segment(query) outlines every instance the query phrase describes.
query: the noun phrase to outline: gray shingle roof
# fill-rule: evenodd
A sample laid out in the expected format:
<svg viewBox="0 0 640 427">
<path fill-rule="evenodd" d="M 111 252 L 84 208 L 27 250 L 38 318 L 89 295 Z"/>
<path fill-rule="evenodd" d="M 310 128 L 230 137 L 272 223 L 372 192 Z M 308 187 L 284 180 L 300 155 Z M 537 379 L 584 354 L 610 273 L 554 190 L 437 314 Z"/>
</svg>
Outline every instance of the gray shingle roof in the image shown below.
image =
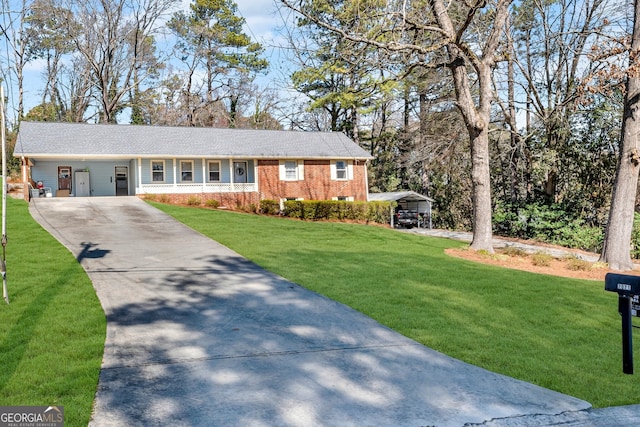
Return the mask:
<svg viewBox="0 0 640 427">
<path fill-rule="evenodd" d="M 120 125 L 101 125 L 66 123 L 36 122 L 22 122 L 14 151 L 14 156 L 36 157 L 93 157 L 97 158 L 118 157 L 218 157 L 251 158 L 345 159 L 371 159 L 371 155 L 342 133 L 230 129 Z"/>
<path fill-rule="evenodd" d="M 409 201 L 429 201 L 433 202 L 434 200 L 428 197 L 412 191 L 403 191 L 401 192 L 373 193 L 369 193 L 368 197 L 370 201 L 397 201 L 403 199 Z"/>
</svg>

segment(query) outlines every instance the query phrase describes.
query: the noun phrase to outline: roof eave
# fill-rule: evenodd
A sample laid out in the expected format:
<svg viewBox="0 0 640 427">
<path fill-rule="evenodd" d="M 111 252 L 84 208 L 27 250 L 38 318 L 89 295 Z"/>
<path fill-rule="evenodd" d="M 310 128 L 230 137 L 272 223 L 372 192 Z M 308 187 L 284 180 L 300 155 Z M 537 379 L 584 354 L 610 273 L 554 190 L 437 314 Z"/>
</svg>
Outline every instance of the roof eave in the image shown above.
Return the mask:
<svg viewBox="0 0 640 427">
<path fill-rule="evenodd" d="M 249 155 L 222 155 L 200 154 L 192 154 L 186 155 L 153 153 L 137 154 L 119 154 L 115 155 L 109 154 L 63 154 L 41 153 L 14 153 L 13 156 L 18 158 L 22 157 L 38 159 L 39 158 L 77 160 L 75 159 L 94 160 L 125 159 L 130 159 L 143 158 L 147 159 L 164 158 L 172 158 L 191 159 L 196 158 L 219 159 L 240 159 L 253 160 L 251 159 L 266 160 L 293 159 L 299 160 L 301 159 L 308 160 L 350 160 L 363 161 L 372 160 L 374 157 L 344 156 L 297 156 L 293 155 L 271 156 Z"/>
</svg>

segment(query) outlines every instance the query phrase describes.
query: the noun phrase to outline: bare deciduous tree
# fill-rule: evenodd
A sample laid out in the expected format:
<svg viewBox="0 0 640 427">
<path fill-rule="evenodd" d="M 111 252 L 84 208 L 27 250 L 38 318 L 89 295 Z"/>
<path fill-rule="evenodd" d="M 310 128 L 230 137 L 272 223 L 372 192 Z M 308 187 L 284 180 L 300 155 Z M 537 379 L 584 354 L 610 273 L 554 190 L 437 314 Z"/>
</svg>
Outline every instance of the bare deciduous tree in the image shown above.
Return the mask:
<svg viewBox="0 0 640 427">
<path fill-rule="evenodd" d="M 100 121 L 110 123 L 116 122 L 118 113 L 126 106 L 127 96 L 131 93 L 131 89 L 138 87 L 147 76 L 154 74 L 159 66 L 158 60 L 150 51 L 154 35 L 158 29 L 158 21 L 178 0 L 137 0 L 132 2 L 124 0 L 68 0 L 60 2 L 50 0 L 49 9 L 54 13 L 59 10 L 72 11 L 56 18 L 60 26 L 66 32 L 76 51 L 86 62 L 90 71 L 86 79 L 92 83 L 94 96 L 99 101 Z"/>
<path fill-rule="evenodd" d="M 362 43 L 401 56 L 404 64 L 434 68 L 447 67 L 453 78 L 456 96 L 456 104 L 461 113 L 467 129 L 471 147 L 473 195 L 473 227 L 474 235 L 471 247 L 477 250 L 482 249 L 492 252 L 491 185 L 489 162 L 489 124 L 493 97 L 492 74 L 511 0 L 499 0 L 491 5 L 482 0 L 470 2 L 454 2 L 447 4 L 442 0 L 429 0 L 425 2 L 411 2 L 393 1 L 339 2 L 327 0 L 281 0 L 282 4 L 295 11 L 305 19 L 325 29 L 332 31 L 353 42 Z M 481 20 L 483 24 L 483 31 L 477 31 L 474 27 Z M 340 22 L 348 22 L 350 26 L 341 26 Z"/>
</svg>

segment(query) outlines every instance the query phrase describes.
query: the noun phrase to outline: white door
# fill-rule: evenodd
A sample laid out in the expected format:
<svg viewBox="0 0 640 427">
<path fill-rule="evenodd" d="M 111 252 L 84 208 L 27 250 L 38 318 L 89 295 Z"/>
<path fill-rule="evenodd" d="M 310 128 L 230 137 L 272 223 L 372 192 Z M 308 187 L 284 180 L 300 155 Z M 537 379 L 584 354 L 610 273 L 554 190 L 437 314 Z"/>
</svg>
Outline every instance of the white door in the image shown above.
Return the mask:
<svg viewBox="0 0 640 427">
<path fill-rule="evenodd" d="M 91 195 L 90 185 L 89 172 L 83 171 L 75 171 L 74 181 L 75 197 L 87 197 Z"/>
</svg>

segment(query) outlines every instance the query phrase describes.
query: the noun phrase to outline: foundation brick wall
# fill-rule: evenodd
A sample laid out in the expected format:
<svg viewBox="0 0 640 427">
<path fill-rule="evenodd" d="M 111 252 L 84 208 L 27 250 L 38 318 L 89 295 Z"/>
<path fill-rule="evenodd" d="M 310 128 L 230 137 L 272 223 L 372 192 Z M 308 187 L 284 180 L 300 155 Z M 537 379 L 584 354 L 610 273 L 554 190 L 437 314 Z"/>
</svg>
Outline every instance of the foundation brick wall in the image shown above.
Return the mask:
<svg viewBox="0 0 640 427">
<path fill-rule="evenodd" d="M 251 192 L 249 193 L 202 193 L 180 194 L 143 194 L 138 196 L 142 198 L 166 203 L 188 205 L 186 204 L 202 205 L 206 205 L 208 200 L 215 200 L 219 203 L 219 207 L 226 207 L 230 209 L 241 209 L 239 210 L 249 209 L 252 205 L 255 209 L 259 208 L 260 200 L 258 192 Z"/>
</svg>

